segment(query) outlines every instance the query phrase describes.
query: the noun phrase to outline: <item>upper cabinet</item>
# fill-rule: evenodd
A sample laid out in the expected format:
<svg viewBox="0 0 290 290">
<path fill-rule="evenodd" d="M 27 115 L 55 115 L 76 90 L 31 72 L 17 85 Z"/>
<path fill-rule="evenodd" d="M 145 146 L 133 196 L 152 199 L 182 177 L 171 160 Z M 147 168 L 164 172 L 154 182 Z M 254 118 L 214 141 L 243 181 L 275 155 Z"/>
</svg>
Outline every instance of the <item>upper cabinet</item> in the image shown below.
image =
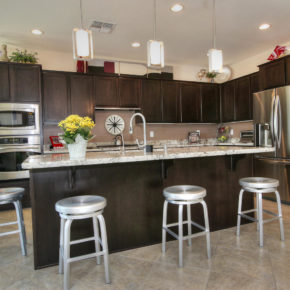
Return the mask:
<svg viewBox="0 0 290 290">
<path fill-rule="evenodd" d="M 141 80 L 136 78 L 131 78 L 121 77 L 118 79 L 119 85 L 118 83 L 119 99 L 119 105 L 122 107 L 139 107 L 140 105 L 141 85 Z"/>
<path fill-rule="evenodd" d="M 165 123 L 177 123 L 181 121 L 180 118 L 180 87 L 178 82 L 172 81 L 161 81 L 162 99 L 162 110 L 163 116 L 162 121 Z"/>
<path fill-rule="evenodd" d="M 202 121 L 205 123 L 216 123 L 220 121 L 220 98 L 219 85 L 215 84 L 208 84 L 206 83 L 201 85 L 202 105 Z"/>
<path fill-rule="evenodd" d="M 81 116 L 89 116 L 90 118 L 94 118 L 93 94 L 93 77 L 84 75 L 70 75 L 70 95 L 71 113 L 73 114 L 77 114 Z"/>
<path fill-rule="evenodd" d="M 141 110 L 145 117 L 147 122 L 152 123 L 158 123 L 162 122 L 162 104 L 161 85 L 161 81 L 159 80 L 146 79 L 141 81 Z"/>
<path fill-rule="evenodd" d="M 198 83 L 186 83 L 182 82 L 180 83 L 181 103 L 181 119 L 183 123 L 197 123 L 201 122 L 201 85 Z"/>
<path fill-rule="evenodd" d="M 228 81 L 230 82 L 223 83 L 221 87 L 221 121 L 223 122 L 227 122 L 234 121 L 235 109 L 234 111 L 235 91 L 235 81 Z"/>
<path fill-rule="evenodd" d="M 285 59 L 285 63 L 286 79 L 286 85 L 290 85 L 290 57 L 288 57 Z"/>
<path fill-rule="evenodd" d="M 119 106 L 119 102 L 117 84 L 118 80 L 117 77 L 109 77 L 95 76 L 94 79 L 94 102 L 96 106 L 102 106 L 115 107 Z"/>
<path fill-rule="evenodd" d="M 39 65 L 22 64 L 10 63 L 0 63 L 0 101 L 17 102 L 40 102 L 41 96 L 41 66 Z"/>
<path fill-rule="evenodd" d="M 235 80 L 235 102 L 234 100 L 235 106 L 235 121 L 249 120 L 252 118 L 251 113 L 252 98 L 250 86 L 250 80 L 249 76 L 245 76 Z"/>
</svg>

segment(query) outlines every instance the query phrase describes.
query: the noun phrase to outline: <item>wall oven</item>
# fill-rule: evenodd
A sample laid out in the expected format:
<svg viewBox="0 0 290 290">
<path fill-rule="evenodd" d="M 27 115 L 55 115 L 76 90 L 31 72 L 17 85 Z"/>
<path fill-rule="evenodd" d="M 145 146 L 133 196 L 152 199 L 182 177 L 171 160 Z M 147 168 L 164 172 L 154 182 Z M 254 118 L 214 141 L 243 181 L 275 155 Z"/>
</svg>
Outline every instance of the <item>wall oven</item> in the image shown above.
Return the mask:
<svg viewBox="0 0 290 290">
<path fill-rule="evenodd" d="M 0 135 L 21 135 L 30 134 L 28 135 L 40 134 L 40 126 L 39 105 L 37 104 L 9 103 L 0 103 Z"/>
<path fill-rule="evenodd" d="M 0 181 L 6 180 L 10 180 L 23 179 L 29 178 L 29 170 L 22 170 L 21 164 L 28 156 L 32 155 L 41 154 L 40 135 L 30 136 L 22 136 L 1 136 L 0 139 Z"/>
</svg>

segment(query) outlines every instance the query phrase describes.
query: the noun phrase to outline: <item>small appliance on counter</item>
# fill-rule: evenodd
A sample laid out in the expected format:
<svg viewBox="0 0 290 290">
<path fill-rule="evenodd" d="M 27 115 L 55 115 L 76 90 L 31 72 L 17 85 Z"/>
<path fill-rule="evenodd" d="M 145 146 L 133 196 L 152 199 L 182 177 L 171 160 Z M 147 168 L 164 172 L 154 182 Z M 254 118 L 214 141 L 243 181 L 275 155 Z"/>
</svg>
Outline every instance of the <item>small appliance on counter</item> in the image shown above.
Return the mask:
<svg viewBox="0 0 290 290">
<path fill-rule="evenodd" d="M 242 130 L 240 133 L 240 142 L 243 143 L 254 143 L 254 131 L 252 130 Z"/>
<path fill-rule="evenodd" d="M 188 135 L 188 142 L 189 144 L 200 143 L 200 130 L 195 130 L 197 131 L 189 132 Z"/>
<path fill-rule="evenodd" d="M 272 147 L 272 139 L 270 129 L 270 124 L 266 123 L 262 124 L 260 123 L 256 123 L 255 126 L 255 146 L 260 147 Z"/>
</svg>

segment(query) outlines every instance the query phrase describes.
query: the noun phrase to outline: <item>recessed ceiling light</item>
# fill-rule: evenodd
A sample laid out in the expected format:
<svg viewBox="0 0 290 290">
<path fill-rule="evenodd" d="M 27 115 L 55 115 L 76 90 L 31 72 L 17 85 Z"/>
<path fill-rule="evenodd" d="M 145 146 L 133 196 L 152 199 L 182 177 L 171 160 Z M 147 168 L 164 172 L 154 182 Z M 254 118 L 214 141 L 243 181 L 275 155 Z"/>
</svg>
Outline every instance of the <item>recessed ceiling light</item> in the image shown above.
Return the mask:
<svg viewBox="0 0 290 290">
<path fill-rule="evenodd" d="M 42 35 L 43 33 L 44 32 L 38 29 L 33 29 L 31 32 L 36 35 Z"/>
<path fill-rule="evenodd" d="M 131 46 L 135 48 L 137 48 L 141 46 L 142 45 L 138 42 L 135 42 L 131 43 Z"/>
<path fill-rule="evenodd" d="M 262 24 L 259 26 L 260 31 L 261 30 L 266 30 L 270 28 L 272 26 L 270 24 L 266 23 Z"/>
<path fill-rule="evenodd" d="M 184 6 L 178 3 L 173 5 L 172 5 L 170 9 L 171 11 L 176 13 L 182 11 L 184 7 L 182 7 Z"/>
</svg>

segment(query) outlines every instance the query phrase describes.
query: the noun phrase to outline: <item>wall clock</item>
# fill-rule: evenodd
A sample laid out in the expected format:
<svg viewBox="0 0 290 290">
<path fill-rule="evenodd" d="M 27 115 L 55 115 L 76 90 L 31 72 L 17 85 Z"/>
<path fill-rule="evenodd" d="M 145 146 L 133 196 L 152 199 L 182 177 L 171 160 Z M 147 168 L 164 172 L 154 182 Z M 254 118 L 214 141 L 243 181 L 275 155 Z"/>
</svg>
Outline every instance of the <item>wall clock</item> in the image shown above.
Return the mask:
<svg viewBox="0 0 290 290">
<path fill-rule="evenodd" d="M 123 118 L 118 115 L 111 115 L 106 119 L 105 123 L 105 127 L 108 132 L 113 135 L 117 135 L 122 133 L 125 127 L 125 124 Z"/>
</svg>

